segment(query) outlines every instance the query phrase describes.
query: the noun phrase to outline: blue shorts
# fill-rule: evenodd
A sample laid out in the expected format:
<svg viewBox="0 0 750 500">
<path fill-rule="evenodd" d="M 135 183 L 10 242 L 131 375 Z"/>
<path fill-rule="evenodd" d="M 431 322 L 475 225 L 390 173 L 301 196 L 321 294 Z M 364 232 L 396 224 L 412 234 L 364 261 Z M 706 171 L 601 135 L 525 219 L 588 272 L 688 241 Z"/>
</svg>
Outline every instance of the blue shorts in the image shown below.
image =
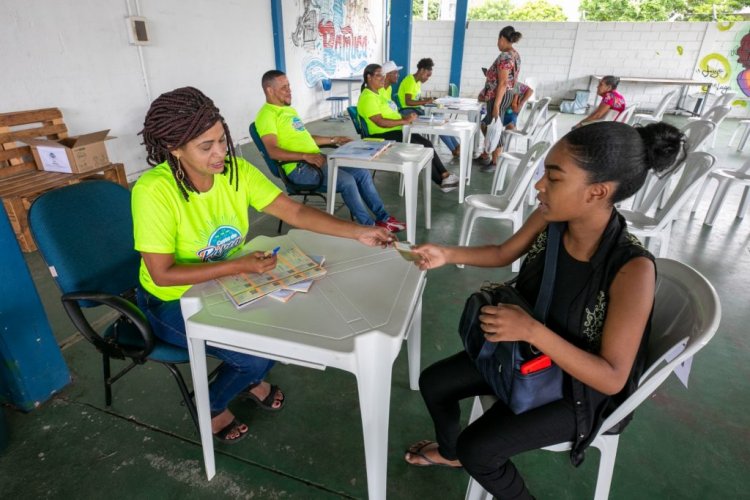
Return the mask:
<svg viewBox="0 0 750 500">
<path fill-rule="evenodd" d="M 510 124 L 516 125 L 517 123 L 518 114 L 511 111 L 512 112 L 506 112 L 504 116 L 503 117 L 502 123 L 505 127 L 506 126 Z"/>
</svg>

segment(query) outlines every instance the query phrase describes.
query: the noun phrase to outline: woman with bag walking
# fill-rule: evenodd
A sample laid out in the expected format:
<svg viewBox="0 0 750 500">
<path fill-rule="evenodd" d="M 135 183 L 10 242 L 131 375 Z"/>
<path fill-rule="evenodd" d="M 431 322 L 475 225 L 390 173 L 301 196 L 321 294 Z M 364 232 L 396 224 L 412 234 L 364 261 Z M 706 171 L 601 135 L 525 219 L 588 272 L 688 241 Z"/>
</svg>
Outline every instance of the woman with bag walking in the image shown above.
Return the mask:
<svg viewBox="0 0 750 500">
<path fill-rule="evenodd" d="M 503 118 L 513 99 L 512 89 L 514 88 L 520 72 L 521 59 L 519 54 L 512 46 L 521 39 L 522 33 L 515 31 L 514 26 L 506 26 L 500 31 L 497 44 L 500 53 L 494 62 L 487 71 L 485 84 L 479 99 L 487 102 L 487 113 L 483 121 L 487 128 L 487 136 L 495 126 L 501 131 L 504 127 L 502 123 Z M 481 158 L 484 164 L 482 171 L 494 171 L 498 156 L 502 150 L 502 144 L 497 145 L 497 140 L 493 140 L 494 144 L 487 147 Z"/>
<path fill-rule="evenodd" d="M 436 441 L 421 441 L 408 448 L 404 459 L 412 465 L 462 467 L 488 491 L 500 499 L 525 499 L 532 498 L 510 458 L 518 453 L 572 440 L 571 460 L 575 466 L 582 462 L 584 452 L 605 418 L 634 391 L 644 368 L 655 286 L 654 257 L 627 230 L 626 222 L 613 205 L 635 193 L 643 184 L 649 169 L 660 175 L 669 172 L 684 153 L 684 136 L 675 128 L 662 122 L 638 129 L 617 122 L 599 122 L 570 132 L 553 147 L 546 159 L 544 176 L 537 182 L 539 206 L 519 231 L 502 244 L 477 247 L 445 247 L 432 244 L 419 245 L 413 250 L 422 257 L 417 263 L 422 270 L 460 263 L 483 267 L 506 266 L 526 254 L 515 288 L 530 305 L 542 294 L 549 228 L 553 223 L 562 229 L 557 250 L 555 280 L 545 324 L 538 321 L 518 305 L 500 304 L 482 307 L 477 318 L 486 340 L 493 342 L 529 342 L 563 371 L 562 398 L 516 415 L 500 400 L 478 419 L 461 431 L 459 400 L 495 392 L 465 350 L 428 367 L 420 376 L 420 390 L 435 425 Z"/>
</svg>

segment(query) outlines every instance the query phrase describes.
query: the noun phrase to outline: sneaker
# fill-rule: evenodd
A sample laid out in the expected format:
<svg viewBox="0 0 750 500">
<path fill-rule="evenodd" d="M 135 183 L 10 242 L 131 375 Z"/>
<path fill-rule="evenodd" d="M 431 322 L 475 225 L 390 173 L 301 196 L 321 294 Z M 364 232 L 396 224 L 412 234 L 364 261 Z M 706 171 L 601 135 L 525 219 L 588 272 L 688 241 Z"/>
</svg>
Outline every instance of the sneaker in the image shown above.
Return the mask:
<svg viewBox="0 0 750 500">
<path fill-rule="evenodd" d="M 402 231 L 406 229 L 406 223 L 398 220 L 392 216 L 390 216 L 384 221 L 376 221 L 375 224 L 376 226 L 385 228 L 390 232 L 394 233 Z"/>
<path fill-rule="evenodd" d="M 453 191 L 457 189 L 457 186 L 449 187 L 441 187 L 443 186 L 439 187 L 440 190 L 445 193 Z"/>
<path fill-rule="evenodd" d="M 443 179 L 441 183 L 441 188 L 449 188 L 453 187 L 454 188 L 458 186 L 460 180 L 457 176 L 451 173 L 451 174 Z"/>
</svg>

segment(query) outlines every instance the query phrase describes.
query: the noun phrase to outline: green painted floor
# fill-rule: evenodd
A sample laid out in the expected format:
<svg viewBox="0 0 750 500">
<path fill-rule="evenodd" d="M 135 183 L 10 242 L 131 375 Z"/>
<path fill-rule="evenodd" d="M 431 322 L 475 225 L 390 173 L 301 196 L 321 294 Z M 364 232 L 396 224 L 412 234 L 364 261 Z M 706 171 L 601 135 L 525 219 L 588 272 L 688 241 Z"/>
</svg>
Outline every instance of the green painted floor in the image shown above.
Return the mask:
<svg viewBox="0 0 750 500">
<path fill-rule="evenodd" d="M 104 408 L 99 355 L 74 332 L 59 303 L 59 294 L 38 254 L 26 255 L 54 331 L 73 375 L 73 382 L 50 401 L 28 414 L 5 409 L 11 433 L 9 446 L 0 455 L 0 496 L 6 498 L 237 498 L 250 499 L 365 498 L 367 490 L 358 400 L 354 376 L 337 370 L 321 371 L 277 365 L 269 379 L 284 388 L 289 404 L 280 414 L 270 414 L 244 404 L 234 404 L 231 409 L 250 426 L 250 437 L 234 446 L 216 445 L 217 476 L 206 482 L 196 431 L 185 410 L 176 387 L 165 368 L 151 363 L 136 369 L 115 385 L 113 407 Z M 734 219 L 741 191 L 734 188 L 713 228 L 701 225 L 713 190 L 709 191 L 694 217 L 685 207 L 674 227 L 670 256 L 694 266 L 714 283 L 722 300 L 723 320 L 717 336 L 695 359 L 688 391 L 673 377 L 637 411 L 636 417 L 621 439 L 611 492 L 612 499 L 719 499 L 749 498 L 750 430 L 750 369 L 747 361 L 750 349 L 747 332 L 750 265 L 750 220 Z M 430 421 L 419 394 L 408 389 L 405 348 L 394 363 L 388 461 L 388 498 L 462 499 L 469 478 L 462 472 L 440 468 L 414 468 L 402 462 L 402 449 L 416 440 L 433 437 Z M 509 278 L 509 270 L 458 269 L 452 266 L 430 272 L 424 298 L 422 356 L 423 367 L 461 348 L 455 328 L 466 296 L 484 280 Z M 532 491 L 539 499 L 583 499 L 592 498 L 599 455 L 593 448 L 581 468 L 572 468 L 566 455 L 539 451 L 524 454 L 514 459 Z M 456 243 L 463 213 L 456 194 L 433 190 L 433 229 L 424 231 L 419 205 L 417 240 Z M 396 175 L 380 172 L 374 178 L 388 209 L 400 219 L 405 215 Z M 725 145 L 737 122 L 729 119 L 722 126 L 715 151 L 720 168 L 738 168 L 744 157 Z M 485 220 L 477 225 L 472 242 L 495 242 L 510 236 L 507 224 Z M 309 126 L 315 134 L 354 134 L 351 123 L 316 122 Z M 253 234 L 276 234 L 276 219 L 253 213 Z M 476 169 L 466 194 L 487 192 L 492 176 Z M 255 165 L 263 165 L 255 148 L 247 145 L 242 151 Z M 567 131 L 578 117 L 560 115 L 560 132 Z M 684 118 L 668 117 L 669 122 L 684 123 Z M 448 168 L 457 172 L 458 162 L 450 162 Z M 337 213 L 348 218 L 345 208 Z"/>
</svg>

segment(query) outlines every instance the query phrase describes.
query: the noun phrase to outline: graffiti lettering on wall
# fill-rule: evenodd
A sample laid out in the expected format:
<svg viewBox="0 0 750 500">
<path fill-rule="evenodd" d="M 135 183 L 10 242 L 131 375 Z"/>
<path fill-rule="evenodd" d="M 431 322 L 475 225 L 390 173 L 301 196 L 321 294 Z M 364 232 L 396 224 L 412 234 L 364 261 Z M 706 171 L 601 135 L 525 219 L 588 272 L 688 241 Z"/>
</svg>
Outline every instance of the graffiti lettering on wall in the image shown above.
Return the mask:
<svg viewBox="0 0 750 500">
<path fill-rule="evenodd" d="M 309 87 L 314 87 L 318 81 L 336 76 L 347 76 L 359 74 L 373 56 L 374 45 L 377 41 L 374 26 L 370 20 L 366 0 L 304 0 L 302 14 L 297 18 L 295 30 L 291 34 L 292 43 L 308 53 L 303 62 L 305 83 Z"/>
<path fill-rule="evenodd" d="M 715 24 L 717 31 L 732 31 L 737 33 L 735 40 L 736 46 L 722 53 L 714 52 L 707 54 L 700 59 L 695 71 L 695 77 L 709 78 L 713 81 L 712 89 L 722 93 L 729 91 L 740 92 L 739 97 L 750 97 L 750 36 L 749 23 L 739 23 Z M 736 105 L 747 105 L 745 101 L 739 100 L 732 104 Z"/>
</svg>

